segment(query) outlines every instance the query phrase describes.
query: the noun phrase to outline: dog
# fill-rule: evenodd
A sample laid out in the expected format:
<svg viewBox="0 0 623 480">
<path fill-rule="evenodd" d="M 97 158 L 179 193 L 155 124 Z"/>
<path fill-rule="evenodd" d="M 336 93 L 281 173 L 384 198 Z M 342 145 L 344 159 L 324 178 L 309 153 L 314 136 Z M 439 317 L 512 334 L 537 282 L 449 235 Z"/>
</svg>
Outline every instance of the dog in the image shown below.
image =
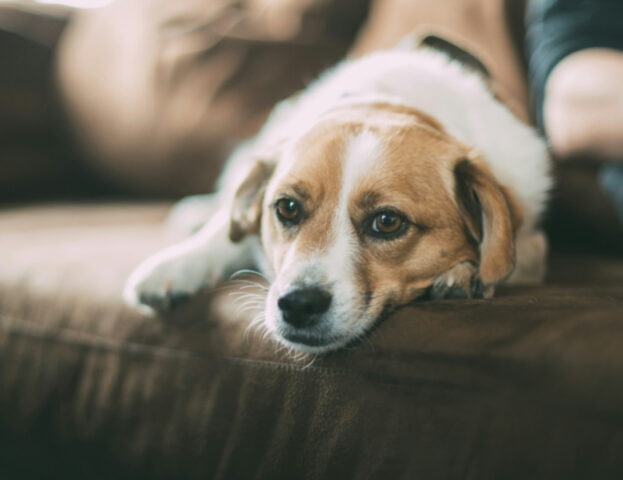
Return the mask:
<svg viewBox="0 0 623 480">
<path fill-rule="evenodd" d="M 484 72 L 435 48 L 385 50 L 339 64 L 296 96 L 278 104 L 257 137 L 238 148 L 228 162 L 216 194 L 192 202 L 214 212 L 202 228 L 187 239 L 148 258 L 129 277 L 123 294 L 127 304 L 149 312 L 166 312 L 201 291 L 217 284 L 239 269 L 259 267 L 270 280 L 264 304 L 264 327 L 282 344 L 301 352 L 322 353 L 342 347 L 363 336 L 395 309 L 418 299 L 491 297 L 500 282 L 535 283 L 543 280 L 547 241 L 539 225 L 551 184 L 549 157 L 546 144 L 531 127 L 521 122 L 491 91 Z"/>
</svg>

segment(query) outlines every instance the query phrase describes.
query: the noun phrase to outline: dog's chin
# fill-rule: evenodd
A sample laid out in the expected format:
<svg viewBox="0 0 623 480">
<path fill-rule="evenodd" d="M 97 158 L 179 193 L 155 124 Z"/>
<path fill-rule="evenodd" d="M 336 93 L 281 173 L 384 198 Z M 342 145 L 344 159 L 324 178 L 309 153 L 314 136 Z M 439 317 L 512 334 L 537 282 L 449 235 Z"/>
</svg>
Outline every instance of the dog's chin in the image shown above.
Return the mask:
<svg viewBox="0 0 623 480">
<path fill-rule="evenodd" d="M 280 332 L 275 335 L 278 341 L 291 349 L 311 354 L 318 354 L 325 353 L 336 350 L 347 344 L 350 340 L 347 338 L 338 338 L 302 332 Z"/>
</svg>

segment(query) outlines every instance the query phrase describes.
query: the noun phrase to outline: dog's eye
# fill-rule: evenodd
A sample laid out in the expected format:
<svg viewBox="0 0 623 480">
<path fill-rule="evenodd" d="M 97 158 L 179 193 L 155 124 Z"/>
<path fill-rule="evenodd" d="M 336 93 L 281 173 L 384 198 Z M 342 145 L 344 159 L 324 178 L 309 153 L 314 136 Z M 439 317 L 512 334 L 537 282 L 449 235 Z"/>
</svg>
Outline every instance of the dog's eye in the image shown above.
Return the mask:
<svg viewBox="0 0 623 480">
<path fill-rule="evenodd" d="M 365 229 L 370 236 L 382 239 L 392 239 L 398 237 L 407 230 L 409 224 L 405 217 L 398 212 L 391 210 L 382 210 L 384 211 L 379 211 L 369 218 Z"/>
<path fill-rule="evenodd" d="M 288 198 L 283 198 L 278 200 L 276 204 L 276 212 L 279 219 L 282 223 L 287 224 L 295 224 L 299 222 L 301 214 L 301 209 L 298 202 L 292 199 Z"/>
<path fill-rule="evenodd" d="M 372 230 L 377 233 L 381 233 L 388 234 L 394 233 L 399 230 L 404 220 L 393 212 L 379 212 L 373 219 L 372 226 Z"/>
</svg>

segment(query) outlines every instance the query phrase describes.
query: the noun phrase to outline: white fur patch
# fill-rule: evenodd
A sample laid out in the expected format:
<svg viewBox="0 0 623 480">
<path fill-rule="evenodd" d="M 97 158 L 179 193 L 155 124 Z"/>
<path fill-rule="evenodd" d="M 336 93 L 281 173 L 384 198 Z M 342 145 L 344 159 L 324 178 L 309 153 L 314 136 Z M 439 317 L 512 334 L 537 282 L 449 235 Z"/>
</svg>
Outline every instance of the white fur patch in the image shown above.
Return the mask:
<svg viewBox="0 0 623 480">
<path fill-rule="evenodd" d="M 382 141 L 377 134 L 369 130 L 365 130 L 349 140 L 344 157 L 342 185 L 343 184 L 340 200 L 340 206 L 345 206 L 352 191 L 355 185 L 361 178 L 365 177 L 370 168 L 379 160 L 383 153 L 384 147 Z"/>
<path fill-rule="evenodd" d="M 354 277 L 359 245 L 348 208 L 351 195 L 358 182 L 367 176 L 369 171 L 383 154 L 384 147 L 381 139 L 373 131 L 365 130 L 361 133 L 354 136 L 349 140 L 344 156 L 343 163 L 342 186 L 337 206 L 335 219 L 332 226 L 334 242 L 328 249 L 322 263 L 329 281 L 335 285 L 334 294 L 340 303 L 334 322 L 334 327 L 338 330 L 345 327 L 351 314 L 355 307 L 354 303 L 359 292 L 356 291 Z"/>
<path fill-rule="evenodd" d="M 332 226 L 335 242 L 329 249 L 326 256 L 327 267 L 331 277 L 337 279 L 341 282 L 352 283 L 353 268 L 357 245 L 354 229 L 351 223 L 350 214 L 348 210 L 349 199 L 355 187 L 359 181 L 367 176 L 368 172 L 380 158 L 383 153 L 383 145 L 381 140 L 373 131 L 366 130 L 352 137 L 348 142 L 343 161 L 342 176 L 342 185 L 336 210 L 335 220 Z"/>
</svg>

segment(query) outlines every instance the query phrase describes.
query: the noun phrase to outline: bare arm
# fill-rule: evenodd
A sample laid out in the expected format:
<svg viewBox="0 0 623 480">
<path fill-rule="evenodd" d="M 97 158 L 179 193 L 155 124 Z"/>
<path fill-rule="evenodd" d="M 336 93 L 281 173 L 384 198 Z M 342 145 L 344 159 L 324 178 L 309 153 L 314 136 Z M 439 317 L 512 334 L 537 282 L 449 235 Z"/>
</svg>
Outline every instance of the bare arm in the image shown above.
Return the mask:
<svg viewBox="0 0 623 480">
<path fill-rule="evenodd" d="M 554 152 L 560 158 L 579 156 L 589 156 L 604 159 L 623 161 L 623 52 L 604 48 L 592 48 L 576 52 L 563 59 L 554 69 L 550 75 L 546 85 L 544 104 L 544 124 Z"/>
</svg>

